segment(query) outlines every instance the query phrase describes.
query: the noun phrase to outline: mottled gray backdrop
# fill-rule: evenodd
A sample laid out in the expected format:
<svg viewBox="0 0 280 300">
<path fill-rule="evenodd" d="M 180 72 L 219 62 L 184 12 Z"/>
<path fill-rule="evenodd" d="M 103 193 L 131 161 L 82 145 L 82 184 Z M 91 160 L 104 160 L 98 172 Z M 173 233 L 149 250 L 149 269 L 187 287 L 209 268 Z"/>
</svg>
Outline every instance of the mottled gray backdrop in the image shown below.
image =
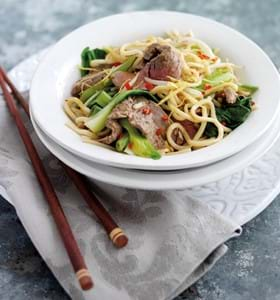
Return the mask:
<svg viewBox="0 0 280 300">
<path fill-rule="evenodd" d="M 89 1 L 73 0 L 1 0 L 0 7 L 0 64 L 9 69 L 28 56 L 53 43 L 58 39 L 75 28 L 96 18 L 123 11 L 157 9 L 165 9 L 183 11 L 201 15 L 215 19 L 233 27 L 242 32 L 255 41 L 268 53 L 279 69 L 280 63 L 280 0 L 263 1 L 253 0 L 242 1 L 218 0 L 211 1 L 195 0 L 191 1 L 153 0 L 132 1 L 96 0 Z M 193 287 L 176 299 L 201 300 L 280 300 L 279 274 L 280 268 L 280 206 L 278 198 L 271 206 L 257 218 L 245 226 L 243 236 L 229 243 L 230 250 L 214 269 L 203 278 Z M 0 299 L 31 300 L 43 299 L 62 300 L 68 298 L 55 280 L 34 248 L 19 221 L 13 208 L 0 197 Z"/>
</svg>

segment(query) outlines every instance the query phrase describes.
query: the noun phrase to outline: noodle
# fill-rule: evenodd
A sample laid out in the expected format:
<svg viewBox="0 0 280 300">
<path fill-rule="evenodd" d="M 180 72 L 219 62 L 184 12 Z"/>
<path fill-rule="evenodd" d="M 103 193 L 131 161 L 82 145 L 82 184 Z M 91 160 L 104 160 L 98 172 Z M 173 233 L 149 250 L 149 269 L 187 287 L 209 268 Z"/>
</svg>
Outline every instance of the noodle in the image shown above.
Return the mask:
<svg viewBox="0 0 280 300">
<path fill-rule="evenodd" d="M 172 31 L 165 37 L 150 36 L 143 40 L 126 43 L 118 47 L 109 47 L 103 48 L 107 54 L 101 58 L 92 60 L 88 65 L 79 67 L 81 70 L 92 72 L 98 71 L 98 66 L 112 64 L 104 71 L 106 75 L 102 80 L 111 80 L 111 76 L 118 65 L 127 61 L 133 55 L 135 59 L 131 67 L 134 75 L 125 81 L 118 87 L 118 91 L 124 91 L 138 83 L 140 66 L 145 56 L 145 50 L 154 43 L 170 46 L 182 61 L 182 70 L 180 78 L 174 78 L 167 76 L 163 81 L 144 76 L 145 83 L 151 86 L 150 93 L 159 99 L 158 104 L 168 115 L 168 124 L 165 141 L 165 147 L 159 151 L 167 155 L 191 151 L 214 144 L 220 141 L 236 127 L 230 127 L 222 121 L 219 113 L 223 108 L 223 101 L 218 95 L 228 89 L 235 93 L 239 93 L 239 83 L 234 71 L 237 66 L 227 61 L 222 61 L 217 55 L 217 51 L 212 49 L 203 41 L 194 37 L 192 33 L 184 34 Z M 111 130 L 105 127 L 99 133 L 95 134 L 87 128 L 87 123 L 90 119 L 93 112 L 92 108 L 76 97 L 70 97 L 65 100 L 63 107 L 71 121 L 66 125 L 81 136 L 83 141 L 115 150 L 114 147 L 98 142 L 99 139 L 110 134 Z M 81 78 L 81 93 L 90 86 L 85 78 Z M 190 134 L 183 122 L 189 122 L 193 127 L 194 133 Z M 250 97 L 250 91 L 244 90 L 238 94 L 242 97 Z M 207 135 L 206 131 L 210 125 L 215 134 Z M 176 141 L 175 133 L 180 134 L 181 142 Z M 256 108 L 255 104 L 251 103 L 251 111 Z"/>
</svg>

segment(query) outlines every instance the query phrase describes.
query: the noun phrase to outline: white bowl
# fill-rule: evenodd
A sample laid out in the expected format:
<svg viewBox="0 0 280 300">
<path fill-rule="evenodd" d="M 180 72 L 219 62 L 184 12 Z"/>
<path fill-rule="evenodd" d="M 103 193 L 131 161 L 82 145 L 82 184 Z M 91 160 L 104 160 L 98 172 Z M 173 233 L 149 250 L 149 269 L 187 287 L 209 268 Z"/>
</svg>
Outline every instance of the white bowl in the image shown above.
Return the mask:
<svg viewBox="0 0 280 300">
<path fill-rule="evenodd" d="M 280 118 L 278 118 L 265 136 L 242 151 L 226 159 L 207 166 L 183 170 L 155 171 L 124 169 L 106 166 L 81 158 L 62 148 L 45 134 L 36 123 L 31 109 L 31 118 L 34 129 L 39 138 L 49 151 L 55 155 L 60 160 L 73 169 L 93 180 L 98 180 L 98 181 L 122 187 L 149 190 L 175 190 L 189 188 L 196 186 L 201 186 L 208 183 L 217 181 L 239 171 L 244 169 L 262 156 L 272 147 L 279 137 L 280 133 Z"/>
<path fill-rule="evenodd" d="M 115 15 L 101 19 L 81 27 L 71 33 L 58 42 L 47 54 L 39 66 L 32 81 L 30 95 L 30 103 L 34 114 L 34 118 L 44 132 L 59 145 L 81 157 L 98 163 L 125 168 L 131 168 L 155 170 L 165 170 L 189 168 L 206 165 L 228 157 L 249 146 L 265 133 L 279 113 L 280 105 L 280 85 L 279 74 L 268 56 L 253 42 L 238 32 L 220 23 L 201 17 L 184 13 L 160 11 L 149 11 L 145 12 L 137 12 Z M 100 47 L 107 45 L 120 45 L 126 42 L 143 38 L 150 34 L 161 35 L 173 29 L 183 32 L 193 31 L 197 37 L 205 41 L 211 46 L 221 49 L 221 57 L 227 57 L 236 64 L 244 66 L 239 76 L 243 82 L 259 86 L 259 90 L 254 99 L 258 107 L 245 122 L 222 141 L 214 145 L 193 152 L 163 157 L 159 160 L 155 160 L 122 154 L 90 144 L 83 143 L 78 135 L 64 125 L 68 119 L 63 111 L 62 106 L 64 99 L 69 96 L 72 84 L 80 77 L 77 67 L 80 61 L 80 53 L 85 46 Z"/>
</svg>

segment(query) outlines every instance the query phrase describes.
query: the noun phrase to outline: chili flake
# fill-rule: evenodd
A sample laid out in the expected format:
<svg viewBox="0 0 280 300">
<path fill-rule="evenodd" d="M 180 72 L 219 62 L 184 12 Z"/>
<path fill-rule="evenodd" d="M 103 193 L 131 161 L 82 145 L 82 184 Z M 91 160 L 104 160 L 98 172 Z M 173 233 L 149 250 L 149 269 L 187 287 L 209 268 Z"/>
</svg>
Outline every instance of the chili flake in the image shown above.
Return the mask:
<svg viewBox="0 0 280 300">
<path fill-rule="evenodd" d="M 142 113 L 145 115 L 149 115 L 151 113 L 151 109 L 147 107 L 146 107 L 142 109 Z"/>
<path fill-rule="evenodd" d="M 156 131 L 156 135 L 159 135 L 157 136 L 161 135 L 162 131 L 162 128 L 158 128 Z"/>
<path fill-rule="evenodd" d="M 124 86 L 126 89 L 127 90 L 131 90 L 132 88 L 131 84 L 127 81 L 124 85 Z"/>
<path fill-rule="evenodd" d="M 205 84 L 204 87 L 205 90 L 208 90 L 212 88 L 213 87 L 209 84 Z"/>
<path fill-rule="evenodd" d="M 151 90 L 155 87 L 154 86 L 153 84 L 149 82 L 145 82 L 145 84 L 144 85 L 147 90 Z"/>
<path fill-rule="evenodd" d="M 210 57 L 209 56 L 205 54 L 200 51 L 198 51 L 198 55 L 200 59 L 210 59 Z"/>
<path fill-rule="evenodd" d="M 115 67 L 121 65 L 121 62 L 116 62 L 111 65 Z"/>
<path fill-rule="evenodd" d="M 168 117 L 165 113 L 164 115 L 162 115 L 161 119 L 164 121 L 168 121 Z"/>
</svg>

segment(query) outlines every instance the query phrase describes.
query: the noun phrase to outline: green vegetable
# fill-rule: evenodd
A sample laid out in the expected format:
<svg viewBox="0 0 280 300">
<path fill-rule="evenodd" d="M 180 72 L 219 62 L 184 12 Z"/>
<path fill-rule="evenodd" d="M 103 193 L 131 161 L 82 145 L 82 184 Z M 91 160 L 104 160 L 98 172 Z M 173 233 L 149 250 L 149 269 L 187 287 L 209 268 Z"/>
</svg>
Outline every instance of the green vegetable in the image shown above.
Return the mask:
<svg viewBox="0 0 280 300">
<path fill-rule="evenodd" d="M 88 99 L 85 103 L 86 106 L 90 108 L 91 108 L 94 103 L 95 100 L 100 93 L 98 90 L 97 92 L 96 92 L 89 98 Z"/>
<path fill-rule="evenodd" d="M 97 97 L 95 101 L 99 106 L 104 107 L 112 100 L 112 98 L 109 94 L 104 91 L 101 91 Z"/>
<path fill-rule="evenodd" d="M 217 107 L 216 106 L 216 111 L 217 119 L 221 122 L 225 122 L 227 127 L 234 129 L 240 125 L 246 120 L 249 115 L 251 111 L 251 97 L 244 97 L 240 96 L 239 98 L 238 96 L 236 103 L 223 105 L 221 108 Z M 212 123 L 208 122 L 205 130 L 204 133 L 207 137 L 215 137 L 218 135 L 218 131 L 216 126 Z"/>
<path fill-rule="evenodd" d="M 208 122 L 205 129 L 204 134 L 209 138 L 213 137 L 217 137 L 218 134 L 218 130 L 216 126 L 212 123 Z"/>
<path fill-rule="evenodd" d="M 139 133 L 139 131 L 130 124 L 127 119 L 121 119 L 120 124 L 127 130 L 129 137 L 130 148 L 135 155 L 143 157 L 148 157 L 154 159 L 160 159 L 161 157 L 160 153 L 156 150 L 152 144 L 143 136 Z"/>
<path fill-rule="evenodd" d="M 129 137 L 127 133 L 125 133 L 121 138 L 117 140 L 116 145 L 116 150 L 119 152 L 124 152 L 124 151 L 126 148 L 129 142 Z"/>
<path fill-rule="evenodd" d="M 96 114 L 98 112 L 109 103 L 112 99 L 112 98 L 109 94 L 104 91 L 100 91 L 102 92 L 98 92 L 88 99 L 85 104 L 90 108 L 91 108 L 91 116 Z"/>
<path fill-rule="evenodd" d="M 203 84 L 207 83 L 213 86 L 215 86 L 225 82 L 227 82 L 233 79 L 234 78 L 234 74 L 227 69 L 225 68 L 216 68 L 213 73 L 210 74 L 203 79 Z"/>
<path fill-rule="evenodd" d="M 97 104 L 98 105 L 103 108 L 104 107 L 112 100 L 112 98 L 107 92 L 103 91 L 99 92 L 97 92 L 90 97 L 85 103 L 86 106 L 90 108 Z"/>
<path fill-rule="evenodd" d="M 91 110 L 90 116 L 94 116 L 95 115 L 100 111 L 102 110 L 102 107 L 101 107 L 97 105 L 93 106 L 93 108 Z"/>
<path fill-rule="evenodd" d="M 106 77 L 94 85 L 85 90 L 80 97 L 81 101 L 85 102 L 88 98 L 92 96 L 96 91 L 102 90 L 109 86 L 112 82 L 110 78 Z M 113 70 L 112 74 L 118 71 L 128 71 L 135 61 L 137 57 L 131 56 L 122 64 L 115 68 Z"/>
<path fill-rule="evenodd" d="M 97 133 L 101 131 L 105 126 L 108 117 L 115 106 L 130 96 L 143 96 L 151 99 L 157 102 L 157 99 L 151 94 L 147 91 L 142 90 L 138 89 L 134 89 L 136 90 L 122 91 L 115 95 L 109 103 L 100 111 L 95 115 L 88 120 L 85 124 L 92 132 Z"/>
<path fill-rule="evenodd" d="M 257 86 L 247 85 L 241 85 L 238 87 L 238 91 L 240 92 L 244 92 L 251 96 L 252 95 L 258 90 L 258 87 Z"/>
<path fill-rule="evenodd" d="M 127 60 L 120 65 L 118 66 L 114 69 L 114 74 L 117 71 L 127 71 L 131 68 L 134 63 L 136 59 L 136 57 L 134 56 L 130 56 Z"/>
<path fill-rule="evenodd" d="M 81 65 L 83 68 L 87 68 L 90 67 L 90 62 L 95 59 L 103 59 L 105 58 L 107 53 L 105 50 L 97 48 L 93 49 L 88 48 L 90 47 L 85 47 L 87 48 L 84 48 L 81 54 Z M 81 69 L 81 75 L 82 77 L 88 74 L 88 70 Z"/>
<path fill-rule="evenodd" d="M 105 87 L 111 84 L 111 80 L 107 77 L 106 77 L 94 85 L 84 91 L 81 96 L 80 99 L 82 102 L 85 102 L 92 96 L 97 92 L 102 90 L 106 88 Z"/>
<path fill-rule="evenodd" d="M 96 48 L 92 50 L 92 54 L 94 54 L 91 56 L 95 57 L 91 60 L 98 59 L 105 59 L 106 55 L 107 55 L 107 51 L 103 50 L 105 49 Z"/>
</svg>

